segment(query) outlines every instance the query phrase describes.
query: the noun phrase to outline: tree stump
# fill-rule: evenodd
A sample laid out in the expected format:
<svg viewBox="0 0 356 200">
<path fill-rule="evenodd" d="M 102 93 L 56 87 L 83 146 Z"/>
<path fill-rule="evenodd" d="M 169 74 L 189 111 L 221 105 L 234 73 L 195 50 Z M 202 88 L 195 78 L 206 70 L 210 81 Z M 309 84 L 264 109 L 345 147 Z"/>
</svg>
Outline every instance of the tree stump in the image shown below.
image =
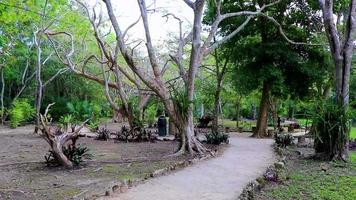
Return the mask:
<svg viewBox="0 0 356 200">
<path fill-rule="evenodd" d="M 42 133 L 42 137 L 46 140 L 50 147 L 55 157 L 59 162 L 61 165 L 67 168 L 73 168 L 73 163 L 64 155 L 63 151 L 63 147 L 67 142 L 71 140 L 72 141 L 72 145 L 75 146 L 75 143 L 79 135 L 79 131 L 83 128 L 85 124 L 88 120 L 87 120 L 78 128 L 77 129 L 75 125 L 73 126 L 69 124 L 63 128 L 59 128 L 54 126 L 47 125 L 51 122 L 50 121 L 47 116 L 49 109 L 54 103 L 47 105 L 47 107 L 44 115 L 40 114 L 40 121 L 42 126 L 40 129 Z"/>
</svg>

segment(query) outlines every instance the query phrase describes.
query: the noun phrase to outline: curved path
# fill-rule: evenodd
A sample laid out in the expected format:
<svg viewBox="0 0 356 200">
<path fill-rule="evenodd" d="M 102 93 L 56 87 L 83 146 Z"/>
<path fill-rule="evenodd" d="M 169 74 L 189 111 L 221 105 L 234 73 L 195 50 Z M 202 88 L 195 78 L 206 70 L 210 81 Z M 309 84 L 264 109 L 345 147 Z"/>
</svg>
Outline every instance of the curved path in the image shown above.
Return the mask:
<svg viewBox="0 0 356 200">
<path fill-rule="evenodd" d="M 273 140 L 269 139 L 255 139 L 244 137 L 240 137 L 232 133 L 230 139 L 230 144 L 222 155 L 219 157 L 200 162 L 191 166 L 168 175 L 148 180 L 147 182 L 131 189 L 125 193 L 119 194 L 111 198 L 119 200 L 227 200 L 236 199 L 246 185 L 251 181 L 263 174 L 267 167 L 273 163 L 275 159 L 272 146 Z"/>
</svg>

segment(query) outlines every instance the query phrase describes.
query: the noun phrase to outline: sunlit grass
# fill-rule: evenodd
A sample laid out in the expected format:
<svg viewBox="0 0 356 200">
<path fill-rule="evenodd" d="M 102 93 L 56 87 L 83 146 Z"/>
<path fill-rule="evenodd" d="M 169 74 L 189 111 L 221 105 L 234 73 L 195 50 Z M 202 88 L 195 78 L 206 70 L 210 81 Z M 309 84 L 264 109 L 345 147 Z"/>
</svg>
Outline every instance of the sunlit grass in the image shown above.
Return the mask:
<svg viewBox="0 0 356 200">
<path fill-rule="evenodd" d="M 224 127 L 228 127 L 233 128 L 231 127 L 236 127 L 236 120 L 224 119 L 224 120 L 220 120 L 219 122 L 221 125 L 222 123 Z M 251 128 L 252 126 L 256 126 L 256 121 L 239 121 L 239 126 L 242 127 L 249 127 Z M 223 123 L 221 122 L 223 121 Z"/>
<path fill-rule="evenodd" d="M 350 138 L 355 139 L 356 137 L 356 127 L 352 127 L 350 133 Z"/>
</svg>

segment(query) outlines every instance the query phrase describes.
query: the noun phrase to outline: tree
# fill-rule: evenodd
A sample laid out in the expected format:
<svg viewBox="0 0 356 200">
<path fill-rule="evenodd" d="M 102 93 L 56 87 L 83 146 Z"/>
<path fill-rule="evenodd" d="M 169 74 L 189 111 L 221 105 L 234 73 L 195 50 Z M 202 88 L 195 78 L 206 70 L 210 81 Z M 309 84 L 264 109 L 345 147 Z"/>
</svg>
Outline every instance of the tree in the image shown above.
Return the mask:
<svg viewBox="0 0 356 200">
<path fill-rule="evenodd" d="M 342 109 L 346 111 L 349 104 L 349 87 L 354 44 L 354 40 L 356 29 L 356 0 L 344 1 L 337 2 L 335 6 L 333 0 L 319 0 L 319 5 L 322 12 L 325 33 L 328 39 L 330 48 L 330 52 L 334 62 L 335 70 L 336 104 Z M 348 152 L 348 133 L 341 128 L 334 141 L 330 141 L 334 144 L 331 149 L 323 147 L 321 151 L 328 154 L 333 159 L 338 159 L 347 160 Z M 337 30 L 339 25 L 344 26 L 341 31 Z M 336 10 L 337 19 L 335 19 L 334 10 Z M 338 5 L 340 9 L 334 8 Z"/>
<path fill-rule="evenodd" d="M 221 94 L 223 81 L 227 72 L 228 72 L 229 58 L 232 54 L 228 52 L 226 52 L 230 50 L 224 51 L 220 54 L 225 54 L 227 55 L 223 57 L 218 54 L 218 50 L 216 49 L 213 54 L 215 61 L 215 69 L 213 70 L 215 73 L 216 81 L 216 85 L 214 97 L 214 104 L 213 123 L 212 130 L 216 132 L 218 131 L 218 121 L 221 110 Z M 220 59 L 224 57 L 224 60 Z"/>
<path fill-rule="evenodd" d="M 317 66 L 311 66 L 324 56 L 322 48 L 310 47 L 306 43 L 296 42 L 293 41 L 312 41 L 316 32 L 320 29 L 317 22 L 317 13 L 309 9 L 305 9 L 305 1 L 283 1 L 271 9 L 268 16 L 263 16 L 257 19 L 256 22 L 246 27 L 242 33 L 229 42 L 226 46 L 231 49 L 238 49 L 232 53 L 233 61 L 239 74 L 238 79 L 243 79 L 237 83 L 246 85 L 239 88 L 248 88 L 251 90 L 258 88 L 262 91 L 256 130 L 253 136 L 259 137 L 263 137 L 267 136 L 267 121 L 269 105 L 269 101 L 278 97 L 283 97 L 288 92 L 296 96 L 304 95 L 308 92 L 311 85 L 322 77 L 313 75 Z M 225 2 L 224 9 L 229 10 L 242 10 L 247 9 L 253 4 L 247 4 L 243 1 L 230 0 Z M 234 27 L 232 22 L 220 25 L 226 34 L 233 31 Z M 257 1 L 261 5 L 266 1 Z M 238 23 L 238 18 L 233 20 Z M 282 31 L 282 24 L 285 29 Z M 316 56 L 318 51 L 320 56 Z M 326 68 L 322 66 L 322 71 Z M 245 49 L 241 52 L 239 49 Z M 275 96 L 272 99 L 271 95 Z"/>
<path fill-rule="evenodd" d="M 279 1 L 264 5 L 255 11 L 246 11 L 227 13 L 221 13 L 220 10 L 221 1 L 216 2 L 217 11 L 214 22 L 213 22 L 207 37 L 204 41 L 202 34 L 202 19 L 205 0 L 197 0 L 193 2 L 189 0 L 184 0 L 185 4 L 193 10 L 194 14 L 193 27 L 191 32 L 184 36 L 182 28 L 179 34 L 180 39 L 177 51 L 171 54 L 173 60 L 179 69 L 179 78 L 183 80 L 184 89 L 180 92 L 184 94 L 178 94 L 169 90 L 169 84 L 165 83 L 160 72 L 160 63 L 155 48 L 153 47 L 147 15 L 148 11 L 144 0 L 138 0 L 138 3 L 145 32 L 146 44 L 146 48 L 152 73 L 147 74 L 138 61 L 132 54 L 133 48 L 127 45 L 124 37 L 126 32 L 122 32 L 119 22 L 114 14 L 112 5 L 110 0 L 104 0 L 107 12 L 116 37 L 116 43 L 118 48 L 113 51 L 115 56 L 118 50 L 126 63 L 129 69 L 150 89 L 162 100 L 168 114 L 175 124 L 181 134 L 181 145 L 177 154 L 181 154 L 186 152 L 193 153 L 203 153 L 207 151 L 198 140 L 194 137 L 193 110 L 193 105 L 195 86 L 195 78 L 203 58 L 219 46 L 241 31 L 252 18 L 261 14 L 265 9 L 278 3 Z M 223 20 L 240 16 L 248 16 L 245 21 L 230 34 L 218 41 L 213 41 L 214 36 L 217 34 L 219 25 Z M 186 68 L 183 61 L 183 48 L 191 42 L 191 47 L 189 59 L 189 63 Z M 74 71 L 74 64 L 71 59 L 74 51 L 70 51 L 65 57 L 64 63 L 71 66 Z M 184 106 L 181 101 L 176 101 L 178 96 L 183 97 Z M 49 37 L 59 33 L 46 32 Z M 60 32 L 66 35 L 73 39 L 68 33 Z M 98 59 L 100 64 L 106 62 Z"/>
</svg>

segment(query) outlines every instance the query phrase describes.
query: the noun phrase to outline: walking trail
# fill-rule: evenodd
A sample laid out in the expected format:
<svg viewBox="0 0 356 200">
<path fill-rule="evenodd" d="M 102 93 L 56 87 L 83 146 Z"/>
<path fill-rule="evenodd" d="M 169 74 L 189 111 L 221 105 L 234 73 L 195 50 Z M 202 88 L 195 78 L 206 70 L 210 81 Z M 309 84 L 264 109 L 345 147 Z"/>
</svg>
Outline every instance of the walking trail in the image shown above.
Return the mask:
<svg viewBox="0 0 356 200">
<path fill-rule="evenodd" d="M 236 199 L 246 185 L 251 181 L 262 175 L 266 168 L 273 163 L 275 159 L 272 146 L 273 140 L 269 139 L 254 139 L 230 134 L 230 144 L 221 156 L 215 158 L 200 162 L 194 165 L 165 176 L 151 179 L 145 183 L 131 189 L 127 193 L 118 194 L 111 199 L 119 200 L 227 200 Z"/>
</svg>

